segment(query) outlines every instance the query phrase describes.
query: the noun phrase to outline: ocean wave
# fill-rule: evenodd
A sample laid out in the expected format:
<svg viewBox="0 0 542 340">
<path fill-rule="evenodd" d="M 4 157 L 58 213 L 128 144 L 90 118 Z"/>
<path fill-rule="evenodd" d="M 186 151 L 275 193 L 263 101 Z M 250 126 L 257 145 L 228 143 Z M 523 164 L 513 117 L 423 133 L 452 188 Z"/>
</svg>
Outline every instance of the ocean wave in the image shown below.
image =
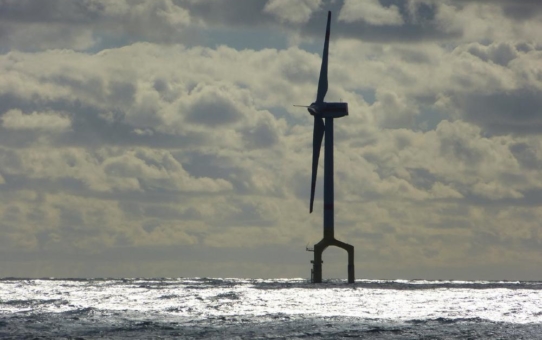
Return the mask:
<svg viewBox="0 0 542 340">
<path fill-rule="evenodd" d="M 320 285 L 312 284 L 303 279 L 167 278 L 152 278 L 62 280 L 56 279 L 13 279 L 0 281 L 0 338 L 31 338 L 42 336 L 49 338 L 120 338 L 184 337 L 197 339 L 206 338 L 235 338 L 248 339 L 268 336 L 278 338 L 308 338 L 318 337 L 324 339 L 359 337 L 371 339 L 418 338 L 533 338 L 542 333 L 542 291 L 540 283 L 406 280 L 357 280 L 355 284 L 348 284 L 343 280 L 329 280 Z"/>
</svg>

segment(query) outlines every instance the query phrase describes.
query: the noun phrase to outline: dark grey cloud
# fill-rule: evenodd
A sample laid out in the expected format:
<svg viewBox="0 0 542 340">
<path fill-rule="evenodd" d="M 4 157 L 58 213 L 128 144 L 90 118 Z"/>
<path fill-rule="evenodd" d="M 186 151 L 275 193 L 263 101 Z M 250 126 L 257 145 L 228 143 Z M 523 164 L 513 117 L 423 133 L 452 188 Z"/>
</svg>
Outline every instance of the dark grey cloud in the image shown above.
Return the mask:
<svg viewBox="0 0 542 340">
<path fill-rule="evenodd" d="M 280 26 L 285 32 L 299 33 L 305 36 L 321 38 L 328 9 L 333 12 L 332 25 L 332 35 L 337 38 L 344 37 L 366 41 L 392 43 L 390 42 L 407 43 L 426 41 L 452 42 L 466 38 L 464 28 L 458 21 L 451 27 L 447 21 L 438 15 L 444 6 L 450 6 L 458 12 L 464 10 L 466 5 L 484 3 L 501 9 L 502 13 L 506 18 L 519 21 L 529 19 L 539 14 L 541 9 L 540 2 L 535 0 L 517 1 L 510 0 L 496 1 L 459 0 L 437 1 L 378 0 L 385 9 L 391 6 L 397 8 L 403 24 L 383 24 L 375 25 L 362 20 L 347 23 L 337 19 L 344 3 L 343 1 L 323 1 L 319 9 L 314 12 L 308 21 L 301 24 L 281 21 L 262 10 L 266 6 L 264 1 L 250 2 L 246 0 L 242 1 L 226 0 L 220 2 L 206 1 L 196 2 L 180 1 L 180 4 L 190 11 L 193 16 L 205 22 L 210 27 L 267 27 Z"/>
<path fill-rule="evenodd" d="M 269 122 L 260 122 L 257 126 L 244 132 L 244 137 L 247 147 L 252 149 L 267 148 L 277 144 L 279 140 L 279 136 L 277 132 Z"/>
<path fill-rule="evenodd" d="M 428 169 L 422 168 L 407 168 L 407 170 L 411 176 L 410 183 L 414 185 L 415 187 L 427 190 L 431 189 L 437 180 L 435 175 L 432 174 Z"/>
<path fill-rule="evenodd" d="M 27 75 L 27 71 L 19 66 L 16 72 L 10 72 L 16 81 L 7 85 L 0 94 L 0 119 L 11 110 L 20 110 L 24 116 L 50 111 L 60 113 L 71 122 L 69 129 L 55 133 L 38 129 L 21 131 L 8 128 L 5 122 L 0 128 L 0 145 L 15 147 L 23 147 L 31 145 L 44 136 L 55 146 L 75 146 L 98 147 L 105 145 L 144 145 L 163 148 L 176 148 L 200 143 L 208 139 L 208 135 L 201 132 L 187 130 L 168 133 L 156 129 L 162 122 L 155 107 L 148 105 L 146 100 L 137 103 L 136 96 L 140 91 L 134 73 L 111 74 L 102 72 L 102 68 L 107 68 L 106 64 L 93 64 L 96 72 L 87 72 L 84 65 L 80 65 L 81 71 L 72 65 L 57 68 L 52 71 Z M 166 103 L 178 94 L 169 89 L 169 83 L 163 79 L 154 81 Z M 13 58 L 24 64 L 36 58 L 30 54 L 18 54 L 21 59 Z M 63 64 L 62 58 L 75 55 L 59 53 L 56 66 Z M 33 94 L 29 95 L 25 88 L 32 88 Z M 4 56 L 5 60 L 11 60 L 11 56 Z M 49 92 L 46 88 L 54 88 L 53 92 Z M 118 69 L 119 65 L 114 64 L 113 68 Z M 133 116 L 126 117 L 131 111 Z M 18 86 L 12 84 L 24 84 Z"/>
<path fill-rule="evenodd" d="M 164 148 L 177 148 L 181 145 L 186 146 L 199 144 L 208 140 L 208 135 L 195 131 L 188 131 L 177 134 L 169 134 L 152 129 L 148 129 L 148 134 L 135 133 L 136 127 L 124 121 L 125 114 L 123 110 L 114 109 L 110 111 L 84 103 L 78 100 L 49 100 L 45 98 L 34 98 L 30 100 L 12 95 L 0 95 L 0 118 L 11 109 L 21 109 L 25 115 L 41 109 L 47 109 L 70 113 L 71 129 L 60 133 L 52 134 L 46 131 L 15 131 L 0 126 L 0 145 L 19 148 L 32 145 L 43 136 L 50 135 L 49 140 L 55 146 L 82 146 L 94 148 L 106 145 L 132 146 L 143 145 Z M 103 116 L 108 112 L 108 117 Z"/>
<path fill-rule="evenodd" d="M 23 0 L 2 0 L 0 3 L 0 19 L 4 22 L 22 22 L 27 23 L 46 22 L 89 23 L 98 19 L 99 13 L 105 8 L 98 1 L 90 1 L 84 2 L 65 0 L 45 0 L 41 1 Z"/>
<path fill-rule="evenodd" d="M 362 21 L 357 21 L 346 23 L 337 19 L 343 5 L 343 1 L 331 2 L 326 2 L 321 6 L 322 10 L 314 13 L 309 22 L 303 25 L 299 28 L 301 33 L 305 35 L 317 37 L 322 36 L 323 29 L 327 14 L 327 10 L 331 10 L 334 14 L 332 19 L 333 23 L 332 35 L 335 37 L 343 37 L 363 40 L 373 42 L 401 42 L 406 43 L 419 41 L 444 40 L 460 38 L 464 32 L 460 31 L 449 31 L 436 21 L 435 14 L 438 9 L 437 4 L 425 3 L 417 3 L 415 7 L 407 8 L 409 3 L 407 1 L 385 0 L 379 2 L 384 6 L 388 7 L 392 4 L 398 8 L 403 21 L 403 25 L 375 25 Z"/>
<path fill-rule="evenodd" d="M 18 174 L 14 174 L 7 170 L 3 166 L 2 175 L 5 179 L 5 182 L 0 189 L 3 194 L 7 194 L 11 192 L 15 192 L 23 190 L 34 190 L 41 193 L 56 194 L 63 192 L 80 196 L 85 196 L 92 192 L 82 180 L 66 176 L 60 176 L 56 178 L 46 178 L 44 173 L 41 177 L 39 173 L 33 176 L 24 173 Z M 21 168 L 21 172 L 23 172 L 24 168 Z"/>
<path fill-rule="evenodd" d="M 473 148 L 470 142 L 470 138 L 463 138 L 459 136 L 455 135 L 449 135 L 441 137 L 441 141 L 440 148 L 441 154 L 445 157 L 451 157 L 451 158 L 472 166 L 476 166 L 478 164 L 483 161 L 484 155 L 480 150 Z"/>
<path fill-rule="evenodd" d="M 230 157 L 223 156 L 211 153 L 195 150 L 186 152 L 178 153 L 179 158 L 187 172 L 193 176 L 202 176 L 216 179 L 221 178 L 227 179 L 233 185 L 235 192 L 242 194 L 247 194 L 251 192 L 250 184 L 245 180 L 251 175 L 243 167 Z"/>
<path fill-rule="evenodd" d="M 0 4 L 0 50 L 6 51 L 13 47 L 23 50 L 37 50 L 51 48 L 73 48 L 81 50 L 100 50 L 107 47 L 130 44 L 137 41 L 148 41 L 160 43 L 181 43 L 190 45 L 202 38 L 206 32 L 223 28 L 237 28 L 258 27 L 281 28 L 283 32 L 298 33 L 306 36 L 321 37 L 327 9 L 333 11 L 333 36 L 376 42 L 393 42 L 442 41 L 462 38 L 464 32 L 458 27 L 452 30 L 438 22 L 437 14 L 442 3 L 433 1 L 411 3 L 403 0 L 379 0 L 383 7 L 396 6 L 404 24 L 400 25 L 374 25 L 360 20 L 348 23 L 337 20 L 344 1 L 324 1 L 305 24 L 286 22 L 265 11 L 266 1 L 234 0 L 214 1 L 162 0 L 131 2 L 119 1 L 114 3 L 103 0 L 76 2 L 66 0 L 22 1 L 3 0 Z M 486 1 L 502 8 L 504 15 L 517 20 L 529 18 L 540 12 L 540 3 L 533 1 Z M 472 1 L 455 0 L 446 2 L 459 8 Z M 197 23 L 204 23 L 206 28 L 200 27 L 196 29 Z"/>
<path fill-rule="evenodd" d="M 333 35 L 372 41 L 415 41 L 458 37 L 461 32 L 446 33 L 434 21 L 436 6 L 423 3 L 418 4 L 415 11 L 406 11 L 406 1 L 381 1 L 385 7 L 392 3 L 399 8 L 405 22 L 403 26 L 376 26 L 361 22 L 346 24 L 336 20 L 342 6 L 342 1 L 326 1 L 306 24 L 302 25 L 282 22 L 264 10 L 266 2 L 245 0 L 239 1 L 228 0 L 222 1 L 190 1 L 180 0 L 173 2 L 168 0 L 150 1 L 143 1 L 136 4 L 121 1 L 114 5 L 110 2 L 99 0 L 84 2 L 75 2 L 63 0 L 29 1 L 5 1 L 0 2 L 0 49 L 14 47 L 24 50 L 71 47 L 78 49 L 100 49 L 112 44 L 127 44 L 137 41 L 150 41 L 162 43 L 191 43 L 197 34 L 191 31 L 181 20 L 185 10 L 194 22 L 203 21 L 209 27 L 252 27 L 279 26 L 285 29 L 306 35 L 318 37 L 322 36 L 322 26 L 328 9 L 334 12 Z M 24 33 L 23 29 L 34 33 L 29 35 Z"/>
<path fill-rule="evenodd" d="M 113 43 L 120 44 L 143 40 L 168 43 L 181 41 L 192 35 L 187 28 L 189 21 L 189 15 L 183 8 L 174 5 L 170 0 L 141 1 L 133 2 L 120 0 L 115 2 L 99 0 L 84 1 L 52 0 L 37 1 L 25 0 L 18 1 L 4 0 L 0 2 L 0 51 L 12 48 L 29 51 L 53 48 L 74 48 L 80 50 L 86 50 L 94 48 L 99 45 L 98 50 Z"/>
<path fill-rule="evenodd" d="M 403 25 L 372 25 L 366 22 L 356 22 L 345 24 L 337 23 L 337 35 L 352 38 L 357 38 L 365 41 L 380 42 L 411 42 L 433 40 L 446 40 L 460 38 L 464 32 L 457 30 L 450 31 L 447 27 L 444 27 L 436 21 L 436 14 L 438 10 L 438 3 L 429 3 L 421 2 L 417 3 L 413 6 L 409 6 L 409 1 L 385 0 L 380 0 L 381 5 L 388 7 L 392 5 L 398 8 L 403 21 Z"/>
<path fill-rule="evenodd" d="M 523 168 L 531 170 L 538 170 L 542 168 L 542 160 L 539 158 L 535 149 L 531 147 L 526 143 L 522 142 L 518 143 L 515 143 L 509 146 L 509 150 L 521 165 Z"/>
<path fill-rule="evenodd" d="M 542 3 L 537 0 L 455 0 L 451 3 L 463 4 L 465 3 L 484 4 L 499 5 L 502 9 L 504 15 L 509 18 L 517 21 L 524 20 L 528 20 L 533 18 L 542 13 Z"/>
<path fill-rule="evenodd" d="M 346 23 L 337 20 L 341 9 L 343 5 L 343 1 L 324 1 L 319 10 L 315 11 L 307 23 L 295 24 L 281 22 L 264 11 L 265 1 L 236 0 L 214 1 L 205 1 L 187 2 L 180 0 L 178 3 L 188 9 L 193 16 L 205 21 L 211 27 L 215 25 L 234 26 L 263 26 L 268 25 L 277 26 L 313 37 L 322 37 L 328 10 L 333 12 L 333 26 L 332 35 L 336 37 L 344 37 L 360 39 L 365 41 L 382 42 L 407 42 L 427 40 L 459 38 L 462 32 L 446 32 L 435 20 L 435 16 L 438 6 L 431 3 L 418 3 L 415 7 L 407 8 L 409 2 L 400 0 L 380 0 L 382 5 L 388 7 L 393 5 L 398 7 L 405 24 L 397 26 L 389 25 L 376 26 L 365 22 L 358 22 Z"/>
<path fill-rule="evenodd" d="M 212 178 L 220 178 L 229 177 L 238 171 L 240 171 L 239 166 L 236 166 L 234 161 L 226 157 L 210 153 L 203 152 L 199 150 L 191 150 L 186 152 L 173 152 L 173 156 L 177 158 L 181 162 L 182 162 L 186 170 L 191 174 L 201 176 Z"/>
<path fill-rule="evenodd" d="M 238 122 L 243 118 L 243 114 L 239 110 L 232 101 L 225 97 L 212 93 L 207 93 L 198 99 L 188 110 L 186 114 L 186 119 L 188 122 L 205 125 L 212 127 L 231 124 Z"/>
<path fill-rule="evenodd" d="M 494 44 L 488 47 L 478 44 L 473 45 L 469 47 L 468 52 L 478 57 L 484 61 L 491 61 L 496 64 L 503 66 L 507 66 L 509 62 L 513 60 L 518 57 L 518 52 L 515 46 L 509 43 L 501 42 L 503 43 Z"/>
<path fill-rule="evenodd" d="M 243 152 L 225 153 L 220 151 L 219 147 L 216 151 L 209 151 L 204 148 L 198 149 L 193 149 L 180 152 L 173 152 L 173 155 L 183 164 L 183 168 L 191 175 L 197 177 L 207 177 L 213 179 L 224 179 L 232 184 L 234 192 L 241 195 L 262 194 L 262 192 L 253 178 L 253 173 L 263 169 L 272 169 L 280 166 L 279 158 L 280 154 L 269 153 L 269 158 L 256 163 L 247 162 L 247 153 L 255 149 L 265 155 L 264 152 L 273 152 L 268 150 L 262 150 L 269 145 L 262 146 L 246 145 Z M 278 181 L 264 193 L 267 197 L 277 196 L 283 196 L 283 191 L 282 182 Z M 266 181 L 275 178 L 266 173 Z"/>
<path fill-rule="evenodd" d="M 458 94 L 454 97 L 454 101 L 458 107 L 464 112 L 464 119 L 481 127 L 490 134 L 540 134 L 542 131 L 542 93 L 539 89 L 531 87 L 523 87 L 506 91 L 499 91 L 491 93 L 476 93 Z"/>
<path fill-rule="evenodd" d="M 273 17 L 263 11 L 267 1 L 237 0 L 225 0 L 221 1 L 203 0 L 198 1 L 182 0 L 174 0 L 177 4 L 189 10 L 192 16 L 203 20 L 208 24 L 212 25 L 227 26 L 243 26 L 241 27 L 266 25 L 275 21 Z"/>
</svg>

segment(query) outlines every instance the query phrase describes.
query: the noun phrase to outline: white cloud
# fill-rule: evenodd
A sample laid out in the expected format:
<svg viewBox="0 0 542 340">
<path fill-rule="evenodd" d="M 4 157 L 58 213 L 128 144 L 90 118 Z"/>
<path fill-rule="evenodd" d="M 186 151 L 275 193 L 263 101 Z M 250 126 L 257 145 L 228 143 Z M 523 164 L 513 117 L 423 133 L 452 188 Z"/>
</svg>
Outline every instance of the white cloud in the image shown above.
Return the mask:
<svg viewBox="0 0 542 340">
<path fill-rule="evenodd" d="M 358 21 L 364 21 L 372 25 L 380 26 L 383 25 L 402 25 L 404 22 L 397 6 L 393 5 L 386 7 L 382 6 L 378 0 L 369 0 L 363 1 L 349 0 L 345 0 L 343 7 L 342 6 L 338 19 L 348 23 Z"/>
<path fill-rule="evenodd" d="M 474 185 L 473 189 L 473 193 L 474 193 L 488 199 L 493 200 L 499 200 L 505 198 L 511 198 L 516 199 L 525 197 L 519 191 L 503 187 L 502 184 L 496 183 L 497 182 L 487 183 L 479 182 Z"/>
<path fill-rule="evenodd" d="M 66 130 L 71 127 L 71 122 L 69 118 L 54 112 L 33 112 L 30 114 L 23 114 L 19 109 L 11 109 L 2 115 L 2 126 L 7 129 L 20 130 L 33 130 L 54 131 L 58 132 Z"/>
<path fill-rule="evenodd" d="M 169 152 L 165 151 L 140 149 L 136 151 L 130 151 L 116 157 L 109 157 L 102 165 L 103 172 L 106 178 L 126 180 L 132 179 L 139 184 L 136 190 L 162 191 L 195 192 L 214 192 L 227 191 L 232 189 L 231 184 L 222 179 L 212 179 L 203 177 L 197 178 L 192 177 L 184 170 L 182 166 Z"/>
<path fill-rule="evenodd" d="M 0 27 L 3 33 L 0 37 L 0 46 L 23 50 L 43 50 L 51 48 L 63 48 L 79 50 L 84 50 L 92 48 L 101 43 L 109 44 L 108 39 L 120 39 L 129 41 L 136 39 L 164 42 L 178 41 L 187 35 L 183 34 L 190 23 L 190 16 L 188 11 L 169 0 L 148 0 L 133 2 L 124 0 L 114 1 L 93 0 L 78 4 L 63 0 L 49 1 L 44 7 L 32 1 L 23 0 L 15 2 L 4 2 L 0 4 L 0 17 L 2 21 Z"/>
<path fill-rule="evenodd" d="M 322 177 L 318 179 L 316 213 L 308 215 L 313 118 L 304 110 L 290 106 L 314 101 L 320 62 L 321 41 L 317 40 L 317 53 L 303 50 L 314 47 L 306 37 L 317 31 L 320 39 L 326 5 L 336 13 L 342 2 L 318 2 L 186 1 L 138 2 L 137 7 L 124 2 L 87 2 L 84 8 L 98 17 L 82 13 L 77 24 L 66 23 L 46 11 L 40 24 L 54 32 L 57 27 L 73 27 L 73 36 L 83 39 L 81 43 L 59 33 L 38 40 L 19 38 L 21 17 L 12 12 L 7 33 L 0 58 L 0 212 L 3 218 L 1 252 L 57 250 L 61 255 L 96 252 L 114 254 L 121 247 L 142 258 L 165 245 L 182 245 L 183 256 L 211 265 L 193 252 L 195 248 L 214 256 L 229 248 L 242 258 L 256 254 L 250 247 L 296 249 L 321 238 Z M 512 258 L 531 261 L 540 257 L 539 250 L 517 248 L 527 238 L 537 239 L 542 183 L 538 170 L 542 162 L 538 97 L 542 89 L 536 19 L 519 23 L 496 4 L 441 1 L 409 1 L 385 8 L 374 1 L 351 11 L 356 20 L 337 22 L 331 43 L 328 99 L 348 101 L 351 114 L 335 122 L 336 237 L 352 242 L 367 268 L 376 268 L 388 276 L 405 266 L 424 274 L 423 268 L 466 264 L 475 248 L 479 262 L 500 263 L 494 256 L 495 248 Z M 264 49 L 226 47 L 230 40 L 209 47 L 193 45 L 195 40 L 184 42 L 184 32 L 203 27 L 201 40 L 223 28 L 241 45 L 261 28 L 275 36 L 297 32 L 303 45 L 278 50 L 267 35 Z M 109 48 L 92 54 L 73 51 L 103 44 L 110 33 Z M 301 265 L 291 272 L 304 276 L 308 268 Z M 291 261 L 308 262 L 303 252 Z M 28 12 L 31 2 L 21 2 L 21 11 Z M 68 7 L 61 17 L 76 18 Z M 23 52 L 11 49 L 24 44 L 30 47 Z M 250 276 L 266 275 L 256 268 Z"/>
<path fill-rule="evenodd" d="M 194 95 L 191 96 L 191 103 L 186 112 L 186 120 L 192 123 L 204 125 L 211 127 L 218 127 L 222 125 L 226 125 L 233 124 L 240 121 L 243 117 L 242 108 L 238 108 L 236 103 L 231 98 L 231 94 L 220 88 L 207 86 L 203 88 L 197 88 L 193 91 Z"/>
<path fill-rule="evenodd" d="M 480 41 L 484 40 L 495 41 L 518 40 L 539 41 L 540 37 L 536 33 L 542 26 L 540 20 L 534 19 L 540 16 L 540 4 L 533 2 L 530 4 L 515 4 L 520 6 L 524 6 L 524 10 L 534 15 L 533 20 L 515 20 L 514 16 L 509 11 L 514 5 L 503 4 L 498 2 L 482 1 L 465 1 L 462 5 L 451 1 L 446 2 L 439 2 L 438 9 L 435 18 L 437 24 L 440 29 L 450 32 L 462 32 L 464 41 Z"/>
<path fill-rule="evenodd" d="M 400 98 L 396 93 L 382 89 L 379 89 L 376 93 L 376 102 L 371 107 L 374 115 L 379 123 L 380 126 L 384 128 L 391 128 L 412 127 L 414 124 L 414 120 L 419 113 L 418 109 L 414 103 L 408 103 L 405 97 Z"/>
<path fill-rule="evenodd" d="M 279 18 L 279 20 L 299 24 L 306 23 L 310 18 L 312 14 L 315 10 L 318 10 L 321 5 L 322 0 L 269 0 L 264 7 L 264 12 L 270 13 Z"/>
<path fill-rule="evenodd" d="M 459 199 L 464 197 L 463 195 L 449 186 L 443 184 L 439 182 L 435 182 L 431 189 L 431 193 L 434 198 L 454 198 Z"/>
</svg>

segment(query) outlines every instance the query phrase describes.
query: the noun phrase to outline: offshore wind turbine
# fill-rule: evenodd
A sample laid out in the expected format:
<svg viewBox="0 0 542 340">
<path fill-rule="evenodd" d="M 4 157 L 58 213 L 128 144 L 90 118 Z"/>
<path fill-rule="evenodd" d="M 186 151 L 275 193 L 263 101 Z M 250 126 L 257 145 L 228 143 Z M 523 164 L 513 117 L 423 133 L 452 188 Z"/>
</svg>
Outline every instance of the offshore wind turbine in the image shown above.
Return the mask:
<svg viewBox="0 0 542 340">
<path fill-rule="evenodd" d="M 326 33 L 316 99 L 311 105 L 306 106 L 308 111 L 314 118 L 312 171 L 310 205 L 310 214 L 313 210 L 313 207 L 317 175 L 318 163 L 322 141 L 325 135 L 324 173 L 323 232 L 323 239 L 315 245 L 313 249 L 314 253 L 313 268 L 311 274 L 311 281 L 315 283 L 322 283 L 322 254 L 325 249 L 330 246 L 335 246 L 346 250 L 348 254 L 348 283 L 354 283 L 354 247 L 350 245 L 335 239 L 334 234 L 334 180 L 333 141 L 333 120 L 348 115 L 348 103 L 326 102 L 324 100 L 328 87 L 328 57 L 330 30 L 331 11 L 328 11 Z"/>
</svg>

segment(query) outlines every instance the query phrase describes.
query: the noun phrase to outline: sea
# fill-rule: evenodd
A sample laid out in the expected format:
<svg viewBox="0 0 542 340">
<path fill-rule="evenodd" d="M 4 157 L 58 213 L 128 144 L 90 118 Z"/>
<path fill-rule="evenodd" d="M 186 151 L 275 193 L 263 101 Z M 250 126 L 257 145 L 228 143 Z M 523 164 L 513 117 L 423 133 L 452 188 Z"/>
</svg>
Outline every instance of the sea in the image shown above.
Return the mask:
<svg viewBox="0 0 542 340">
<path fill-rule="evenodd" d="M 328 280 L 321 284 L 314 284 L 305 279 L 178 278 L 70 279 L 50 278 L 36 279 L 4 278 L 0 281 L 0 339 L 353 339 L 542 339 L 542 282 L 498 281 L 357 280 L 353 285 L 341 280 Z"/>
</svg>

